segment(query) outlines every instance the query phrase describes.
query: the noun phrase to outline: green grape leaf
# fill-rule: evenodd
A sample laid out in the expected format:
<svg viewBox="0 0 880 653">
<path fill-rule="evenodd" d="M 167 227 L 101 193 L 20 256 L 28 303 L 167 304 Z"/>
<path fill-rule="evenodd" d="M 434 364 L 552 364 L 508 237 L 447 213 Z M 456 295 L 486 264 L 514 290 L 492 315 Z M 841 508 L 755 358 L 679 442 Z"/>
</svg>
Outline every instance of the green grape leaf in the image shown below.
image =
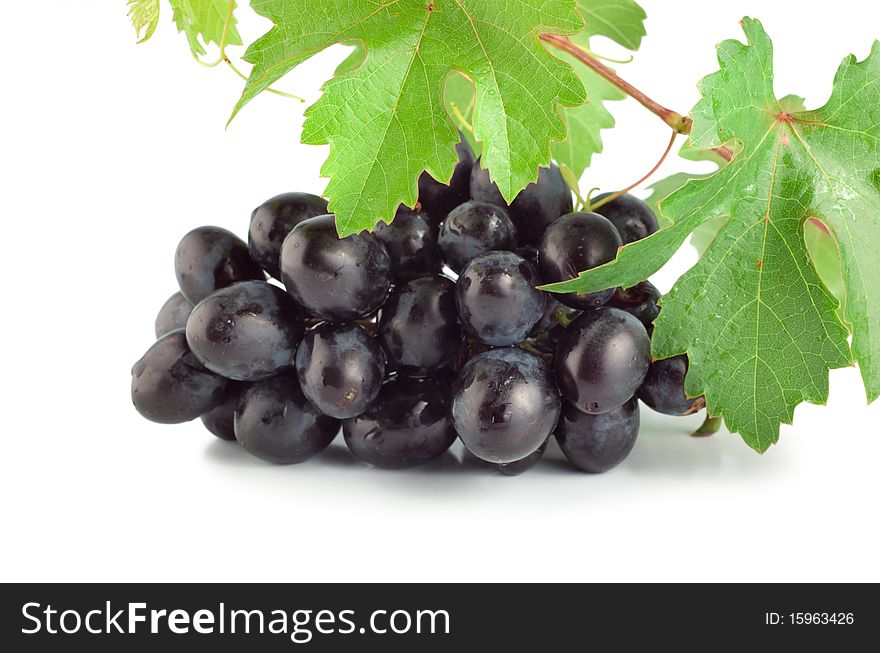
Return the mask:
<svg viewBox="0 0 880 653">
<path fill-rule="evenodd" d="M 366 56 L 366 51 L 362 42 L 358 40 L 344 42 L 343 45 L 352 47 L 352 50 L 343 62 L 338 65 L 333 75 L 342 75 L 353 71 L 361 66 Z"/>
<path fill-rule="evenodd" d="M 587 92 L 588 102 L 581 105 L 564 109 L 563 114 L 568 126 L 568 138 L 553 145 L 553 157 L 560 165 L 565 163 L 578 179 L 589 166 L 593 155 L 602 152 L 601 130 L 612 128 L 616 122 L 605 106 L 606 102 L 626 99 L 625 93 L 567 53 L 560 52 L 556 55 L 571 65 L 581 80 Z M 600 35 L 608 37 L 620 45 L 631 50 L 637 50 L 645 33 L 644 22 L 646 15 L 642 8 L 632 0 L 578 0 L 578 8 L 585 20 L 586 28 L 571 39 L 582 47 L 590 49 L 590 38 Z"/>
<path fill-rule="evenodd" d="M 671 221 L 664 213 L 659 210 L 659 203 L 673 193 L 681 188 L 691 179 L 702 179 L 710 175 L 693 173 L 681 172 L 675 173 L 652 184 L 647 187 L 650 192 L 645 201 L 653 211 L 657 219 L 661 230 L 672 225 Z"/>
<path fill-rule="evenodd" d="M 173 11 L 173 20 L 179 31 L 185 34 L 192 53 L 197 56 L 206 54 L 205 46 L 211 43 L 220 44 L 222 40 L 227 15 L 230 9 L 230 2 L 226 0 L 169 0 Z M 240 45 L 242 42 L 236 26 L 236 22 L 233 15 L 226 41 L 227 45 Z"/>
<path fill-rule="evenodd" d="M 794 113 L 806 111 L 805 98 L 791 94 L 784 97 L 779 100 L 779 107 L 783 112 Z"/>
<path fill-rule="evenodd" d="M 813 219 L 806 221 L 804 229 L 805 242 L 809 256 L 821 280 L 838 301 L 840 305 L 838 312 L 839 316 L 844 320 L 846 305 L 846 285 L 843 278 L 840 255 L 836 241 L 824 224 Z"/>
<path fill-rule="evenodd" d="M 447 78 L 444 89 L 444 105 L 448 114 L 456 125 L 476 156 L 480 156 L 482 149 L 481 143 L 476 140 L 473 131 L 473 114 L 475 103 L 475 88 L 473 83 L 469 78 L 457 71 L 452 71 Z"/>
<path fill-rule="evenodd" d="M 843 280 L 839 252 L 836 242 L 828 229 L 820 222 L 811 219 L 805 222 L 804 231 L 805 242 L 809 256 L 821 280 L 841 304 L 838 313 L 842 318 L 846 300 L 845 285 Z M 668 220 L 658 207 L 659 202 L 686 183 L 689 179 L 709 177 L 709 174 L 697 175 L 685 173 L 677 173 L 650 186 L 653 192 L 647 201 L 654 210 L 662 227 L 669 225 Z M 723 216 L 707 221 L 700 225 L 691 233 L 689 241 L 701 257 L 726 223 L 726 217 Z M 789 96 L 780 100 L 780 105 L 785 111 L 788 106 L 792 112 L 804 110 L 803 99 L 796 96 Z M 707 157 L 722 166 L 726 163 L 721 157 Z M 711 153 L 713 150 L 693 150 L 697 153 Z M 684 158 L 699 159 L 682 152 Z"/>
<path fill-rule="evenodd" d="M 728 217 L 720 216 L 706 221 L 695 228 L 690 237 L 690 243 L 696 250 L 699 256 L 703 256 L 727 221 Z M 698 176 L 696 178 L 703 178 Z"/>
<path fill-rule="evenodd" d="M 781 423 L 791 423 L 794 407 L 802 401 L 821 403 L 828 397 L 828 370 L 858 362 L 869 402 L 880 394 L 880 42 L 874 42 L 870 55 L 860 63 L 853 55 L 844 59 L 836 74 L 830 99 L 820 110 L 785 112 L 773 93 L 772 45 L 758 20 L 743 19 L 748 44 L 731 39 L 718 46 L 720 71 L 704 78 L 700 86 L 702 97 L 692 114 L 695 121 L 691 138 L 695 147 L 710 148 L 735 140 L 738 146 L 732 162 L 708 178 L 690 181 L 660 204 L 673 224 L 645 239 L 623 247 L 615 261 L 586 272 L 575 280 L 551 286 L 551 290 L 590 292 L 618 285 L 631 286 L 658 270 L 700 224 L 722 218 L 725 223 L 699 262 L 680 278 L 663 302 L 652 340 L 655 357 L 687 353 L 691 361 L 685 387 L 689 395 L 705 394 L 710 415 L 720 416 L 754 448 L 761 452 L 777 441 Z M 821 219 L 837 240 L 846 295 L 845 324 L 837 316 L 838 303 L 819 278 L 804 241 L 804 223 L 811 218 Z M 846 325 L 853 331 L 851 346 Z"/>
<path fill-rule="evenodd" d="M 587 91 L 588 101 L 578 106 L 564 108 L 563 113 L 568 129 L 568 138 L 552 145 L 553 159 L 561 165 L 566 165 L 578 180 L 589 166 L 593 154 L 602 152 L 601 130 L 614 127 L 614 118 L 603 104 L 609 101 L 619 101 L 627 98 L 625 93 L 567 53 L 559 51 L 554 54 L 573 67 Z M 572 38 L 575 43 L 589 50 L 591 36 L 603 35 L 632 50 L 637 50 L 645 33 L 644 22 L 646 16 L 641 7 L 632 0 L 578 0 L 578 8 L 586 22 L 586 28 Z M 454 73 L 447 82 L 445 98 L 447 110 L 474 150 L 479 153 L 480 144 L 476 142 L 471 131 L 474 91 L 472 82 L 459 73 Z"/>
<path fill-rule="evenodd" d="M 128 15 L 131 19 L 137 35 L 138 43 L 142 43 L 148 40 L 153 34 L 158 24 L 160 8 L 159 0 L 128 0 L 127 4 L 129 7 Z"/>
<path fill-rule="evenodd" d="M 614 118 L 604 105 L 610 101 L 619 101 L 626 98 L 626 94 L 569 54 L 559 51 L 555 55 L 572 66 L 586 89 L 588 101 L 578 106 L 563 108 L 563 115 L 568 127 L 568 138 L 552 145 L 553 159 L 561 165 L 566 165 L 578 180 L 589 166 L 593 155 L 602 152 L 601 130 L 614 127 Z M 632 0 L 578 0 L 578 8 L 586 22 L 586 28 L 571 39 L 580 46 L 589 49 L 591 36 L 603 35 L 632 50 L 637 50 L 645 33 L 644 22 L 646 16 L 641 7 Z M 476 142 L 471 131 L 474 91 L 473 84 L 464 76 L 456 72 L 447 81 L 445 97 L 447 110 L 476 153 L 480 152 L 480 144 Z"/>
<path fill-rule="evenodd" d="M 643 9 L 633 0 L 578 0 L 578 6 L 587 23 L 585 33 L 590 36 L 599 35 L 607 37 L 622 46 L 630 50 L 637 50 L 646 33 L 644 25 L 646 15 Z"/>
<path fill-rule="evenodd" d="M 655 213 L 662 228 L 671 223 L 659 209 L 659 203 L 673 192 L 684 185 L 690 178 L 701 179 L 707 177 L 714 173 L 698 174 L 677 173 L 650 186 L 652 193 L 648 201 Z M 726 217 L 722 216 L 705 222 L 697 227 L 690 236 L 690 242 L 701 257 L 726 222 Z M 710 161 L 716 163 L 719 168 L 727 164 L 726 160 L 711 149 L 699 149 L 692 147 L 691 142 L 687 141 L 679 154 L 682 158 L 694 161 Z M 792 94 L 779 100 L 780 110 L 792 113 L 805 110 L 804 98 Z M 820 274 L 824 281 L 822 270 L 818 270 Z"/>
<path fill-rule="evenodd" d="M 657 218 L 661 229 L 671 225 L 669 218 L 659 210 L 659 203 L 684 185 L 689 179 L 703 179 L 715 173 L 691 173 L 679 172 L 660 180 L 647 187 L 651 192 L 645 200 Z M 720 168 L 727 164 L 725 159 L 711 149 L 700 149 L 694 148 L 688 139 L 679 152 L 679 157 L 692 161 L 709 161 L 714 163 Z M 721 225 L 720 223 L 707 223 L 697 228 L 692 236 L 691 241 L 701 254 L 705 247 L 701 247 L 693 241 L 698 231 L 702 230 L 706 232 L 706 247 L 714 237 Z M 715 225 L 714 231 L 703 228 L 707 225 Z"/>
<path fill-rule="evenodd" d="M 614 118 L 605 106 L 605 102 L 625 100 L 626 95 L 616 87 L 568 54 L 561 52 L 556 55 L 571 65 L 585 86 L 588 96 L 588 102 L 579 106 L 565 109 L 564 114 L 568 128 L 568 139 L 554 144 L 552 148 L 553 156 L 557 163 L 567 165 L 578 180 L 589 166 L 593 155 L 602 152 L 601 130 L 614 127 Z"/>
<path fill-rule="evenodd" d="M 457 159 L 455 147 L 459 135 L 443 108 L 443 88 L 450 69 L 465 73 L 475 82 L 474 135 L 483 145 L 482 159 L 505 198 L 512 201 L 518 191 L 537 178 L 538 166 L 550 164 L 550 143 L 565 139 L 566 131 L 559 107 L 579 105 L 587 99 L 582 85 L 571 68 L 549 53 L 537 38 L 541 33 L 574 34 L 584 26 L 574 0 L 519 0 L 513 9 L 508 3 L 479 0 L 349 0 L 341 3 L 322 0 L 253 0 L 253 10 L 275 22 L 275 27 L 249 47 L 244 58 L 254 66 L 235 112 L 294 67 L 334 43 L 361 40 L 367 53 L 361 66 L 324 84 L 322 97 L 307 110 L 302 139 L 307 144 L 330 144 L 330 154 L 321 171 L 330 179 L 326 190 L 341 236 L 372 228 L 379 220 L 390 221 L 400 203 L 413 206 L 417 199 L 417 180 L 423 169 L 440 181 L 449 180 Z"/>
</svg>

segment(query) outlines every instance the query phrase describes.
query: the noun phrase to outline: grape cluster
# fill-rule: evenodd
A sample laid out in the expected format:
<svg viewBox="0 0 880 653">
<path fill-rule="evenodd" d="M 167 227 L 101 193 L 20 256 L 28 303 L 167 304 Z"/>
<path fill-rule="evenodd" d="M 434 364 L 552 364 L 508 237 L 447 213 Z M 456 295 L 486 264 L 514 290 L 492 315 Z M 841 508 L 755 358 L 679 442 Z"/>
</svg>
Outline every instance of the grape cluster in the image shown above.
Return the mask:
<svg viewBox="0 0 880 653">
<path fill-rule="evenodd" d="M 420 200 L 414 210 L 401 206 L 393 223 L 339 240 L 325 200 L 303 192 L 271 197 L 252 213 L 247 243 L 219 227 L 200 227 L 185 235 L 178 247 L 174 264 L 180 289 L 161 308 L 154 324 L 157 341 L 132 368 L 132 400 L 142 416 L 160 423 L 179 423 L 199 418 L 216 437 L 236 441 L 251 454 L 274 463 L 298 463 L 325 449 L 341 430 L 352 455 L 379 468 L 403 468 L 434 460 L 460 438 L 468 455 L 506 475 L 519 474 L 538 462 L 553 434 L 566 457 L 579 469 L 600 473 L 620 463 L 633 448 L 639 428 L 639 400 L 661 413 L 680 415 L 699 410 L 703 402 L 685 395 L 686 356 L 651 362 L 650 333 L 659 311 L 657 290 L 647 280 L 632 288 L 590 293 L 549 294 L 538 289 L 541 284 L 563 281 L 615 258 L 621 246 L 657 231 L 657 222 L 645 203 L 627 194 L 607 203 L 596 213 L 573 211 L 572 196 L 555 164 L 546 169 L 508 205 L 465 142 L 458 144 L 459 161 L 448 186 L 425 175 L 419 181 Z"/>
</svg>

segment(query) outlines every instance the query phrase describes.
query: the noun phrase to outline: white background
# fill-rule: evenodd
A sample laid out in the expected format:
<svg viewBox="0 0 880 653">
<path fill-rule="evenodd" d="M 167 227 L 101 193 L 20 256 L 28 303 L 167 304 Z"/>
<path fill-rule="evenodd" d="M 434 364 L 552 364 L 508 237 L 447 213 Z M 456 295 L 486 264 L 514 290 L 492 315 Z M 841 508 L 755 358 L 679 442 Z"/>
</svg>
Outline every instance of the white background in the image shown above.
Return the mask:
<svg viewBox="0 0 880 653">
<path fill-rule="evenodd" d="M 325 150 L 298 145 L 302 105 L 265 94 L 223 131 L 241 84 L 225 66 L 206 70 L 190 58 L 185 40 L 171 25 L 167 4 L 154 40 L 137 46 L 122 1 L 31 1 L 3 4 L 0 211 L 2 222 L 2 472 L 0 476 L 0 580 L 214 580 L 293 581 L 368 580 L 790 580 L 880 580 L 878 506 L 880 494 L 880 404 L 868 408 L 856 369 L 834 371 L 828 407 L 801 406 L 776 447 L 760 457 L 729 433 L 698 441 L 687 436 L 702 418 L 664 418 L 644 409 L 641 437 L 626 464 L 600 477 L 574 473 L 551 461 L 518 479 L 440 465 L 408 472 L 383 472 L 350 462 L 340 440 L 329 453 L 300 466 L 274 467 L 249 458 L 234 445 L 214 440 L 197 422 L 171 428 L 139 419 L 129 399 L 129 367 L 151 343 L 154 313 L 174 288 L 173 253 L 180 235 L 200 224 L 219 224 L 245 235 L 250 210 L 265 198 L 286 190 L 322 191 L 318 172 Z M 714 44 L 725 38 L 742 38 L 737 22 L 744 14 L 760 17 L 776 45 L 777 95 L 796 92 L 818 107 L 826 100 L 837 64 L 849 52 L 865 57 L 880 25 L 880 4 L 866 1 L 836 0 L 833 11 L 818 3 L 754 0 L 719 2 L 645 0 L 649 33 L 635 62 L 620 69 L 625 77 L 669 107 L 685 112 L 697 100 L 696 81 L 716 68 Z M 652 166 L 668 139 L 664 125 L 632 101 L 613 105 L 620 127 L 610 134 L 582 185 L 612 188 L 628 184 Z M 342 50 L 319 56 L 283 80 L 283 87 L 314 101 Z M 694 257 L 685 250 L 657 279 L 665 289 Z M 243 37 L 250 41 L 268 29 L 268 22 L 244 11 Z M 692 165 L 673 159 L 660 175 Z M 610 43 L 596 43 L 597 50 L 620 54 Z"/>
</svg>

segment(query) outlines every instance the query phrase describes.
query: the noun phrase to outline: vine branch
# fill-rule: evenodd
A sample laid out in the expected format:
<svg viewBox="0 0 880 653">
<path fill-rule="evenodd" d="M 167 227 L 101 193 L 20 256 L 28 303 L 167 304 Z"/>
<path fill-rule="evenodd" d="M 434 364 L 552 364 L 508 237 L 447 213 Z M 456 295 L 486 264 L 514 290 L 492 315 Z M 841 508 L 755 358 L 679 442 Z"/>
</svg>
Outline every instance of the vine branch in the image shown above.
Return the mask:
<svg viewBox="0 0 880 653">
<path fill-rule="evenodd" d="M 703 437 L 712 435 L 718 432 L 722 425 L 722 421 L 720 417 L 714 417 L 707 415 L 704 422 L 692 435 L 696 437 Z"/>
<path fill-rule="evenodd" d="M 660 104 L 632 85 L 566 37 L 550 34 L 541 34 L 540 39 L 546 43 L 569 54 L 641 104 L 650 111 L 659 117 L 678 134 L 690 134 L 693 123 L 691 119 Z M 715 147 L 714 151 L 728 162 L 732 160 L 733 154 L 731 150 L 725 146 Z"/>
</svg>

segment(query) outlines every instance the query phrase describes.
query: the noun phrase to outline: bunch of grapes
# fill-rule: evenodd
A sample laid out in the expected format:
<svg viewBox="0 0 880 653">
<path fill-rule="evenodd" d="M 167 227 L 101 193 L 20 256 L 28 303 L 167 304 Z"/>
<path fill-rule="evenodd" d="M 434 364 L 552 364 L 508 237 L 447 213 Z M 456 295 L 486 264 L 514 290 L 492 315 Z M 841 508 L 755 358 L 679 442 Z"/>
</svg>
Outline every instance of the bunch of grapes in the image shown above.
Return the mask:
<svg viewBox="0 0 880 653">
<path fill-rule="evenodd" d="M 379 468 L 404 468 L 434 460 L 460 438 L 470 455 L 508 475 L 523 472 L 539 461 L 552 434 L 573 465 L 588 472 L 604 472 L 621 462 L 633 448 L 639 428 L 639 400 L 661 413 L 680 415 L 698 411 L 703 401 L 685 396 L 686 357 L 650 360 L 650 332 L 659 311 L 657 290 L 647 280 L 633 288 L 591 293 L 549 294 L 536 287 L 563 280 L 613 259 L 621 246 L 657 231 L 657 223 L 647 204 L 628 194 L 606 203 L 595 213 L 573 211 L 572 195 L 555 165 L 545 169 L 508 205 L 464 141 L 458 145 L 459 161 L 448 186 L 422 175 L 416 209 L 401 206 L 393 223 L 340 240 L 324 199 L 305 193 L 285 193 L 263 203 L 252 214 L 247 243 L 220 227 L 200 227 L 185 235 L 177 248 L 175 266 L 180 289 L 162 307 L 154 325 L 158 340 L 132 368 L 132 400 L 143 417 L 166 424 L 199 419 L 219 438 L 238 441 L 249 453 L 275 463 L 298 463 L 325 449 L 341 430 L 352 455 Z"/>
</svg>

